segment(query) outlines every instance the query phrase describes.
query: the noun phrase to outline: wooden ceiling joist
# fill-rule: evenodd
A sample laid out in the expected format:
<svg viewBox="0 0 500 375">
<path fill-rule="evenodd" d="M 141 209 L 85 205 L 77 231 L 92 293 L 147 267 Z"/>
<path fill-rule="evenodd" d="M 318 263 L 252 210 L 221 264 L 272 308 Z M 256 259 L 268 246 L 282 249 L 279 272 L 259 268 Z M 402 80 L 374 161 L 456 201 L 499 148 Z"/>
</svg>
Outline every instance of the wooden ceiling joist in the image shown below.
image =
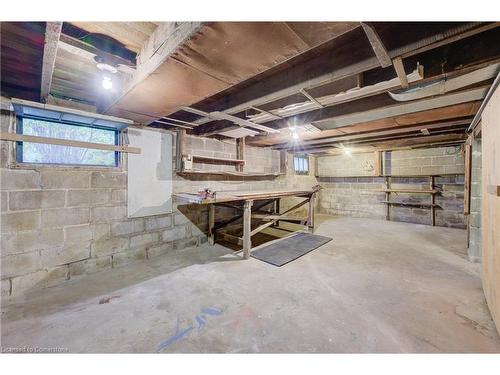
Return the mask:
<svg viewBox="0 0 500 375">
<path fill-rule="evenodd" d="M 314 121 L 312 124 L 321 129 L 332 129 L 352 125 L 358 123 L 377 120 L 389 117 L 397 116 L 414 113 L 457 104 L 482 100 L 488 91 L 488 87 L 480 87 L 474 89 L 438 97 L 416 101 L 409 103 L 399 104 L 351 114 Z"/>
<path fill-rule="evenodd" d="M 226 120 L 231 122 L 241 127 L 254 129 L 268 133 L 278 133 L 281 131 L 261 125 L 233 116 L 226 114 L 222 112 L 213 112 L 209 113 L 189 107 L 182 107 L 181 109 L 188 112 L 214 120 Z"/>
<path fill-rule="evenodd" d="M 57 49 L 62 27 L 62 22 L 47 22 L 45 33 L 45 41 L 43 59 L 41 83 L 40 98 L 43 102 L 46 100 L 49 93 L 56 60 Z"/>
<path fill-rule="evenodd" d="M 460 144 L 465 142 L 466 138 L 466 134 L 439 134 L 441 135 L 421 136 L 417 136 L 405 139 L 401 139 L 388 141 L 373 142 L 369 144 L 365 144 L 357 146 L 355 144 L 349 147 L 351 153 L 380 151 L 389 150 L 406 149 L 418 147 L 429 147 Z M 315 154 L 339 154 L 344 153 L 343 147 L 328 146 L 307 151 L 308 153 Z"/>
<path fill-rule="evenodd" d="M 361 22 L 361 25 L 363 28 L 375 54 L 380 62 L 380 66 L 384 68 L 392 65 L 391 59 L 386 49 L 377 32 L 373 26 L 364 22 Z"/>
<path fill-rule="evenodd" d="M 334 69 L 328 73 L 323 74 L 313 78 L 308 77 L 303 81 L 283 88 L 279 88 L 267 94 L 259 96 L 236 105 L 231 106 L 223 110 L 225 113 L 232 114 L 240 113 L 253 106 L 259 107 L 266 103 L 269 103 L 289 96 L 299 92 L 303 89 L 309 89 L 320 86 L 379 67 L 380 65 L 379 60 L 375 57 L 356 62 L 346 66 L 336 66 L 337 60 L 328 62 Z M 462 38 L 461 34 L 467 33 L 467 37 L 499 26 L 496 24 L 491 24 L 483 25 L 479 23 L 467 23 L 450 29 L 430 37 L 424 38 L 418 41 L 409 43 L 403 46 L 394 49 L 387 52 L 391 59 L 401 56 L 412 56 L 424 48 L 428 49 L 436 48 L 443 45 L 446 41 L 456 41 Z M 216 134 L 216 128 L 198 127 L 197 134 L 201 135 Z M 255 84 L 254 92 L 258 93 L 266 90 L 259 86 L 265 86 L 265 82 Z M 195 122 L 199 124 L 205 124 L 208 120 L 202 119 Z M 280 82 L 286 82 L 289 80 L 284 77 Z M 342 59 L 338 58 L 341 65 L 343 63 Z M 287 72 L 282 73 L 286 76 Z"/>
<path fill-rule="evenodd" d="M 303 131 L 299 126 L 297 131 L 302 141 L 314 140 L 318 140 L 331 137 L 342 136 L 350 134 L 359 134 L 365 132 L 371 132 L 397 128 L 401 126 L 408 126 L 466 119 L 471 119 L 477 111 L 481 103 L 480 100 L 472 103 L 466 103 L 425 111 L 394 117 L 386 118 L 374 121 L 356 124 L 351 126 L 340 128 L 332 129 L 314 133 Z M 284 144 L 290 141 L 290 132 L 283 132 L 277 135 L 258 136 L 250 138 L 247 143 L 254 146 L 270 146 Z"/>
<path fill-rule="evenodd" d="M 419 132 L 423 129 L 427 129 L 428 132 L 436 130 L 449 129 L 455 130 L 458 129 L 462 129 L 470 123 L 470 118 L 465 119 L 417 125 L 402 126 L 386 130 L 369 131 L 360 133 L 333 137 L 324 138 L 300 142 L 300 147 L 305 147 L 328 144 L 329 143 L 334 143 L 357 140 L 366 139 L 374 137 L 379 137 L 397 135 Z M 277 149 L 290 148 L 288 144 L 277 145 Z"/>
</svg>

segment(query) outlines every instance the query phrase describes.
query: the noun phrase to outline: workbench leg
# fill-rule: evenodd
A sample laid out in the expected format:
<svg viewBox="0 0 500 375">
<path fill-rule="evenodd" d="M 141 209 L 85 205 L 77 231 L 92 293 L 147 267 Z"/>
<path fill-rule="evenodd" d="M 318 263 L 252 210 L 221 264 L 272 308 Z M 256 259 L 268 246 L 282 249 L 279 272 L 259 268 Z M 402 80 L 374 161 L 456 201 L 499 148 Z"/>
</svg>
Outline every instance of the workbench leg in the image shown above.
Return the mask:
<svg viewBox="0 0 500 375">
<path fill-rule="evenodd" d="M 315 222 L 314 218 L 315 214 L 315 193 L 314 193 L 310 196 L 309 200 L 308 209 L 308 227 L 310 232 L 314 234 L 315 226 Z"/>
<path fill-rule="evenodd" d="M 215 243 L 215 233 L 214 229 L 215 219 L 215 205 L 213 204 L 209 204 L 208 207 L 208 240 L 209 244 L 213 246 Z"/>
<path fill-rule="evenodd" d="M 251 209 L 253 202 L 252 200 L 246 200 L 244 204 L 243 221 L 243 255 L 244 259 L 248 259 L 250 257 L 251 245 Z"/>
<path fill-rule="evenodd" d="M 274 201 L 273 206 L 273 214 L 275 215 L 279 215 L 280 211 L 280 198 L 276 198 Z M 279 220 L 278 220 L 271 226 L 274 227 L 279 227 Z"/>
</svg>

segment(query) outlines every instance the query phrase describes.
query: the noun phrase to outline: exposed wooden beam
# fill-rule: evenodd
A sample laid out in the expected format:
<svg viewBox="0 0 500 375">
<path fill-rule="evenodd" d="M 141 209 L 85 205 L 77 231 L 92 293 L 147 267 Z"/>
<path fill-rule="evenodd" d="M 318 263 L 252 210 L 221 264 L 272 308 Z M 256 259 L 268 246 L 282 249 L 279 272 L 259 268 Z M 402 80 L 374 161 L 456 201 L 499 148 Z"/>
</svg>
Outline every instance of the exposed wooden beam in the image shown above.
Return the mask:
<svg viewBox="0 0 500 375">
<path fill-rule="evenodd" d="M 370 25 L 364 22 L 361 22 L 361 26 L 365 32 L 368 39 L 376 56 L 380 63 L 380 66 L 384 68 L 392 65 L 391 59 L 386 49 L 377 32 L 372 25 Z"/>
<path fill-rule="evenodd" d="M 300 92 L 302 94 L 308 99 L 315 105 L 320 108 L 322 108 L 324 107 L 318 100 L 308 93 L 305 89 L 301 89 Z"/>
<path fill-rule="evenodd" d="M 358 123 L 370 121 L 412 113 L 469 102 L 480 100 L 484 99 L 489 87 L 480 87 L 477 88 L 452 94 L 417 101 L 413 102 L 383 107 L 361 112 L 348 114 L 341 116 L 324 119 L 317 121 L 312 124 L 321 129 L 332 129 L 352 125 Z"/>
<path fill-rule="evenodd" d="M 432 136 L 421 136 L 395 140 L 387 141 L 373 142 L 369 144 L 363 144 L 362 146 L 350 148 L 352 153 L 365 152 L 382 151 L 414 148 L 414 147 L 446 145 L 455 144 L 460 144 L 464 142 L 466 137 L 465 133 L 461 134 L 443 134 Z M 325 147 L 304 151 L 310 154 L 320 153 L 339 154 L 343 153 L 344 151 L 334 146 L 325 146 Z"/>
<path fill-rule="evenodd" d="M 324 138 L 340 136 L 348 134 L 358 134 L 364 132 L 387 130 L 401 126 L 405 126 L 436 123 L 442 121 L 449 121 L 457 119 L 472 119 L 472 118 L 481 104 L 480 100 L 472 103 L 464 103 L 410 114 L 382 119 L 374 121 L 362 122 L 348 127 L 319 131 L 321 132 L 310 132 L 302 131 L 299 126 L 298 131 L 302 142 Z M 278 135 L 257 136 L 251 137 L 247 140 L 248 144 L 256 146 L 270 146 L 288 143 L 290 139 L 290 132 L 283 132 Z"/>
<path fill-rule="evenodd" d="M 376 143 L 394 141 L 401 141 L 402 142 L 408 139 L 419 137 L 424 138 L 431 137 L 431 134 L 427 136 L 417 132 L 411 133 L 398 133 L 391 135 L 381 136 L 375 135 L 369 138 L 355 139 L 342 142 L 334 142 L 317 145 L 312 145 L 308 147 L 299 147 L 299 151 L 303 152 L 307 152 L 326 147 L 343 147 L 357 145 L 357 146 L 366 145 L 371 145 Z M 462 136 L 465 132 L 465 126 L 455 128 L 447 128 L 436 130 L 432 135 L 433 136 L 453 134 Z M 288 150 L 296 150 L 292 148 Z"/>
<path fill-rule="evenodd" d="M 321 74 L 313 78 L 305 76 L 310 69 L 297 67 L 292 67 L 291 71 L 297 71 L 297 76 L 304 77 L 304 81 L 276 89 L 280 82 L 287 83 L 289 76 L 294 75 L 288 70 L 262 82 L 257 82 L 245 91 L 254 92 L 255 96 L 249 94 L 239 95 L 245 97 L 253 96 L 254 98 L 241 101 L 236 94 L 228 99 L 222 99 L 211 105 L 218 107 L 225 107 L 224 112 L 232 114 L 238 113 L 252 106 L 259 106 L 297 93 L 303 88 L 307 89 L 323 85 L 379 67 L 380 63 L 376 57 L 364 59 L 360 61 L 346 63 L 345 59 L 339 58 L 329 63 L 333 69 L 327 73 Z M 422 39 L 388 51 L 389 57 L 394 58 L 399 56 L 408 57 L 422 52 L 422 48 L 429 50 L 488 30 L 499 26 L 489 24 L 485 25 L 475 22 L 471 22 Z M 215 128 L 219 129 L 223 126 L 213 127 L 198 127 L 196 133 L 200 135 L 214 134 Z M 320 64 L 321 57 L 316 57 L 310 64 Z M 195 122 L 203 125 L 208 120 L 202 119 Z"/>
<path fill-rule="evenodd" d="M 62 22 L 46 22 L 45 41 L 43 59 L 41 83 L 40 100 L 45 101 L 50 91 L 57 53 L 57 49 L 62 27 Z"/>
<path fill-rule="evenodd" d="M 278 133 L 281 131 L 266 126 L 260 125 L 244 119 L 234 116 L 227 114 L 223 112 L 216 111 L 208 113 L 191 107 L 182 107 L 182 110 L 208 118 L 214 120 L 228 120 L 241 127 L 247 127 L 255 129 L 269 133 Z"/>
<path fill-rule="evenodd" d="M 107 107 L 107 111 L 124 96 L 149 76 L 164 62 L 181 46 L 194 35 L 199 31 L 203 24 L 202 22 L 162 22 L 154 31 L 145 43 L 138 54 L 136 70 L 131 78 L 127 83 L 119 96 L 111 103 Z"/>
<path fill-rule="evenodd" d="M 460 26 L 454 29 L 454 32 L 446 32 L 439 35 L 433 36 L 420 41 L 420 47 L 416 44 L 414 49 L 410 52 L 404 52 L 398 55 L 403 58 L 422 53 L 434 48 L 440 47 L 444 45 L 452 43 L 471 36 L 491 30 L 500 26 L 500 22 L 491 22 L 481 25 L 477 23 L 468 23 L 463 26 Z"/>
<path fill-rule="evenodd" d="M 459 120 L 447 121 L 430 124 L 426 124 L 405 126 L 401 126 L 385 130 L 371 131 L 354 134 L 331 137 L 306 141 L 302 141 L 300 145 L 301 147 L 305 147 L 315 145 L 320 145 L 328 143 L 342 142 L 347 141 L 371 138 L 372 137 L 402 134 L 414 132 L 419 132 L 423 129 L 432 130 L 447 128 L 461 128 L 468 125 L 471 121 L 468 119 Z M 277 147 L 278 149 L 287 148 L 287 144 L 283 144 Z"/>
<path fill-rule="evenodd" d="M 396 57 L 393 61 L 394 68 L 400 81 L 401 85 L 403 88 L 407 88 L 409 85 L 407 77 L 401 57 Z"/>
</svg>

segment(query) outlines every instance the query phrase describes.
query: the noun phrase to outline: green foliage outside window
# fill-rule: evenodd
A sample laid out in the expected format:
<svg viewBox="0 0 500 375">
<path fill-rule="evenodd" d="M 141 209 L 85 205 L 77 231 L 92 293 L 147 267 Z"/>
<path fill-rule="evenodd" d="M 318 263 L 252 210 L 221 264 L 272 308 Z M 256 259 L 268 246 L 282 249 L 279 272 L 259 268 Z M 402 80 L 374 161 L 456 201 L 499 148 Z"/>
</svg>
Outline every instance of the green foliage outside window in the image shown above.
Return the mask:
<svg viewBox="0 0 500 375">
<path fill-rule="evenodd" d="M 116 166 L 116 153 L 113 151 L 108 151 L 66 146 L 36 143 L 22 142 L 21 151 L 18 155 L 18 161 L 28 163 L 64 164 L 77 165 Z M 74 125 L 29 118 L 22 118 L 22 134 L 45 137 L 79 141 L 115 145 L 116 143 L 116 131 L 113 129 L 105 129 Z"/>
</svg>

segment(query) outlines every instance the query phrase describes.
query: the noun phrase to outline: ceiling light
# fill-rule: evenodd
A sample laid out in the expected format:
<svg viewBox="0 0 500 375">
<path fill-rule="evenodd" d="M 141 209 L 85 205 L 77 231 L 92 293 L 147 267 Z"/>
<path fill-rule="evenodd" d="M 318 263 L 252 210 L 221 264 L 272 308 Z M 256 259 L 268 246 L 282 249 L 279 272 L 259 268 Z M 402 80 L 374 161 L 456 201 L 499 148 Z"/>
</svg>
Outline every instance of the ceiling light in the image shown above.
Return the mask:
<svg viewBox="0 0 500 375">
<path fill-rule="evenodd" d="M 107 90 L 111 90 L 113 86 L 113 83 L 110 77 L 104 76 L 102 82 L 102 87 Z"/>
<path fill-rule="evenodd" d="M 294 140 L 298 140 L 299 139 L 299 135 L 298 133 L 294 131 L 293 133 L 292 131 L 292 136 Z"/>
<path fill-rule="evenodd" d="M 344 148 L 344 151 L 345 155 L 351 155 L 352 153 L 352 152 L 350 148 Z"/>
</svg>

